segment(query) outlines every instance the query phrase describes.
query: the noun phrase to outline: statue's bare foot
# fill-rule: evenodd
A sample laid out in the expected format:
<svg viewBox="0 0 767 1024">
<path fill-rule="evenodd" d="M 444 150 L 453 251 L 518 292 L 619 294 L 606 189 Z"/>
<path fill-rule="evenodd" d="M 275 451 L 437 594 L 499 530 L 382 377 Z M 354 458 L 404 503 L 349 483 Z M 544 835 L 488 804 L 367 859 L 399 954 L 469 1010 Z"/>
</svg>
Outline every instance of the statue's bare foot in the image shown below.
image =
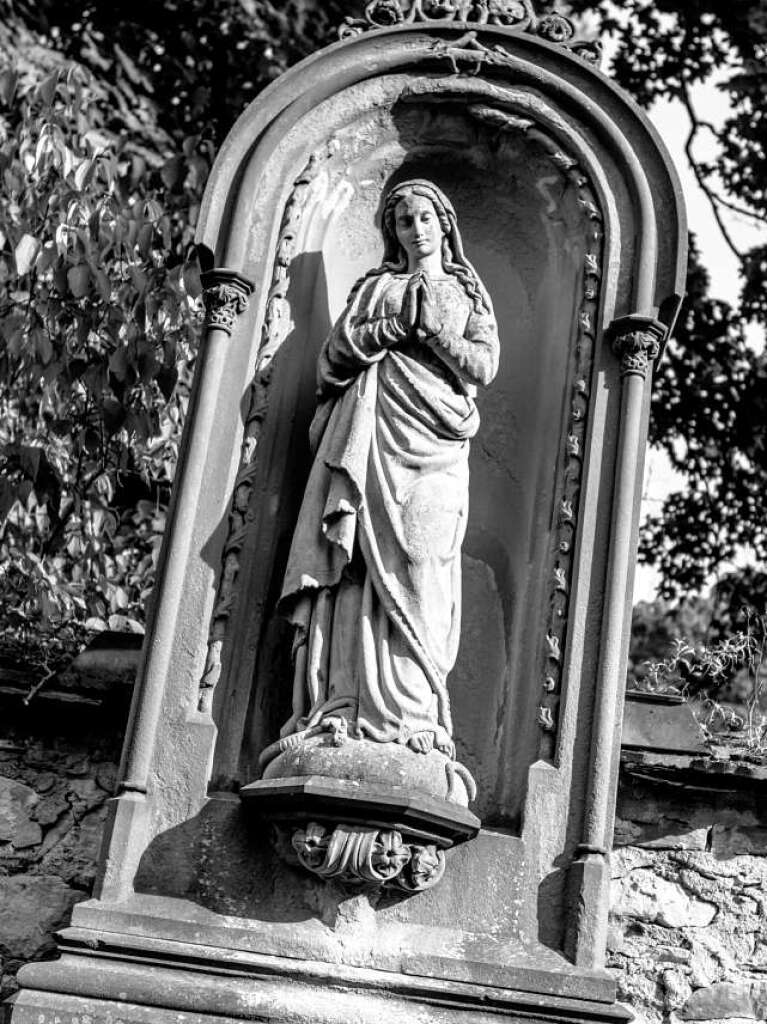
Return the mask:
<svg viewBox="0 0 767 1024">
<path fill-rule="evenodd" d="M 433 748 L 434 744 L 434 733 L 431 731 L 420 731 L 412 734 L 408 741 L 408 746 L 416 752 L 425 754 L 430 752 Z"/>
<path fill-rule="evenodd" d="M 456 755 L 455 745 L 452 740 L 447 740 L 449 741 L 437 742 L 436 746 L 439 751 L 451 760 L 455 760 L 455 753 Z"/>
<path fill-rule="evenodd" d="M 345 717 L 334 715 L 328 715 L 322 719 L 321 724 L 322 731 L 327 731 L 331 733 L 331 742 L 333 746 L 342 746 L 346 743 L 348 736 L 348 723 Z"/>
</svg>

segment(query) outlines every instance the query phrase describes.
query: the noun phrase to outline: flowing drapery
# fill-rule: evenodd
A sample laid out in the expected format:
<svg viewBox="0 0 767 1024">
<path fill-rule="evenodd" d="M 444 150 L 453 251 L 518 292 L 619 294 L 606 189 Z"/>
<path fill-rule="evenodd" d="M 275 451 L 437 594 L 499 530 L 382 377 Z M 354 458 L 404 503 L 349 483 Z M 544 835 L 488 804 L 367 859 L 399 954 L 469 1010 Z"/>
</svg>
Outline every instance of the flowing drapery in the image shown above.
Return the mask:
<svg viewBox="0 0 767 1024">
<path fill-rule="evenodd" d="M 498 365 L 497 327 L 490 312 L 478 312 L 455 275 L 432 279 L 443 329 L 425 342 L 408 340 L 397 318 L 408 276 L 385 271 L 366 278 L 326 340 L 319 359 L 319 407 L 311 431 L 315 457 L 293 539 L 280 604 L 295 628 L 296 698 L 288 732 L 310 727 L 330 714 L 345 718 L 352 733 L 381 741 L 407 742 L 414 733 L 432 732 L 439 747 L 449 747 L 452 728 L 446 678 L 456 659 L 460 627 L 461 581 L 460 552 L 467 521 L 469 440 L 477 432 L 476 385 L 489 383 Z"/>
</svg>

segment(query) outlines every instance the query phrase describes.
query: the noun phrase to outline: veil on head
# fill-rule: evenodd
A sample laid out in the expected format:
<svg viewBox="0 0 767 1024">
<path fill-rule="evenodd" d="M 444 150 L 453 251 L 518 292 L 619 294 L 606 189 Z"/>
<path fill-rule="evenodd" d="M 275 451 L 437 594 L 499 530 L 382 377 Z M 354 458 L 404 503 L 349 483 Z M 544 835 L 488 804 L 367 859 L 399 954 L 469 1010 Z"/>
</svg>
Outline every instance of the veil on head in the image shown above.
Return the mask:
<svg viewBox="0 0 767 1024">
<path fill-rule="evenodd" d="M 442 254 L 443 267 L 447 273 L 458 277 L 477 312 L 492 313 L 492 305 L 488 294 L 474 268 L 465 255 L 453 205 L 441 189 L 427 179 L 413 179 L 399 183 L 391 188 L 385 199 L 382 217 L 382 231 L 384 242 L 384 255 L 382 265 L 368 272 L 353 288 L 353 295 L 365 279 L 387 272 L 404 272 L 407 267 L 407 258 L 396 235 L 395 222 L 395 209 L 398 202 L 408 195 L 416 195 L 429 199 L 433 205 L 443 231 Z"/>
</svg>

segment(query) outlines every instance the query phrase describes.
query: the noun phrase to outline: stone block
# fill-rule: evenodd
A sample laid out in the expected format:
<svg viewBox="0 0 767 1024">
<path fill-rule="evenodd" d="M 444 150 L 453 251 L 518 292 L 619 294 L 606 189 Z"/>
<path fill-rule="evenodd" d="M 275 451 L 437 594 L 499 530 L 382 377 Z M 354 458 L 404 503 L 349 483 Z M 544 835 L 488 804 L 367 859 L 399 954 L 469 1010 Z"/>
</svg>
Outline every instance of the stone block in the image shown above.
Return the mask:
<svg viewBox="0 0 767 1024">
<path fill-rule="evenodd" d="M 613 879 L 623 877 L 637 868 L 649 866 L 655 863 L 658 855 L 634 846 L 629 846 L 624 848 L 612 851 L 610 857 L 611 875 Z"/>
<path fill-rule="evenodd" d="M 690 895 L 682 885 L 662 878 L 649 869 L 636 869 L 613 885 L 613 910 L 615 914 L 670 928 L 691 927 L 696 928 L 708 926 L 716 915 L 717 907 L 713 904 Z"/>
<path fill-rule="evenodd" d="M 642 836 L 642 829 L 636 822 L 616 817 L 614 826 L 613 837 L 613 843 L 614 847 L 623 847 L 632 845 Z"/>
<path fill-rule="evenodd" d="M 691 994 L 691 986 L 682 971 L 677 968 L 669 968 L 662 971 L 661 981 L 664 992 L 664 1007 L 668 1010 L 674 1010 L 683 1005 Z"/>
<path fill-rule="evenodd" d="M 61 793 L 55 792 L 42 798 L 35 810 L 35 819 L 42 825 L 48 826 L 54 824 L 62 814 L 70 810 L 70 804 Z"/>
<path fill-rule="evenodd" d="M 708 748 L 704 740 L 702 731 L 693 714 L 689 704 L 682 698 L 632 691 L 628 691 L 625 702 L 622 741 L 622 746 L 672 753 L 706 753 Z"/>
<path fill-rule="evenodd" d="M 701 1021 L 720 1021 L 736 1018 L 763 1022 L 767 1017 L 767 982 L 740 981 L 736 982 L 721 982 L 694 991 L 679 1012 L 679 1017 L 684 1020 Z"/>
<path fill-rule="evenodd" d="M 48 873 L 57 875 L 67 882 L 80 888 L 89 889 L 93 884 L 106 814 L 106 808 L 100 808 L 89 813 L 80 821 L 65 830 L 56 843 L 51 845 L 42 862 L 43 869 Z"/>
<path fill-rule="evenodd" d="M 57 781 L 57 777 L 55 773 L 51 772 L 43 772 L 37 775 L 35 782 L 35 790 L 39 793 L 45 793 L 54 787 Z"/>
<path fill-rule="evenodd" d="M 19 959 L 30 959 L 53 947 L 52 933 L 64 923 L 73 905 L 86 895 L 70 888 L 61 878 L 49 875 L 0 877 L 0 947 Z"/>
<path fill-rule="evenodd" d="M 767 854 L 767 828 L 744 825 L 736 825 L 732 827 L 717 824 L 712 827 L 711 846 L 711 852 L 717 859 L 725 859 L 746 854 L 763 856 Z"/>
<path fill-rule="evenodd" d="M 675 946 L 671 947 L 663 947 L 658 950 L 657 957 L 658 961 L 663 961 L 686 965 L 689 964 L 692 958 L 692 954 L 690 950 L 680 946 Z"/>
<path fill-rule="evenodd" d="M 37 794 L 32 788 L 18 781 L 4 777 L 0 777 L 0 841 L 11 842 L 18 847 L 17 840 L 27 832 L 30 821 L 30 815 L 38 800 Z"/>
<path fill-rule="evenodd" d="M 649 849 L 664 850 L 707 850 L 709 830 L 705 828 L 694 829 L 674 832 L 672 828 L 662 823 L 658 826 L 642 830 L 636 841 L 636 845 Z"/>
<path fill-rule="evenodd" d="M 43 835 L 41 826 L 36 822 L 28 820 L 19 823 L 12 838 L 11 843 L 14 849 L 19 850 L 27 849 L 39 845 L 42 841 Z"/>
</svg>

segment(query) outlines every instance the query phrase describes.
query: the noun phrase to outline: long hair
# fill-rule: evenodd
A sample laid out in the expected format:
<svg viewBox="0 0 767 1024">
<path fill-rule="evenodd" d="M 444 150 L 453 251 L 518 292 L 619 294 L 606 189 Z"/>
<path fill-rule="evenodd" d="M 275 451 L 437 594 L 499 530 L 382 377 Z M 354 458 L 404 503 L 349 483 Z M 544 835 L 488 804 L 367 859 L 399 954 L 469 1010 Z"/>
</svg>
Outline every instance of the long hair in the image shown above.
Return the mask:
<svg viewBox="0 0 767 1024">
<path fill-rule="evenodd" d="M 369 271 L 354 284 L 349 298 L 350 302 L 366 279 L 388 272 L 401 273 L 407 271 L 407 256 L 397 238 L 395 224 L 395 208 L 402 199 L 413 194 L 430 200 L 433 206 L 443 233 L 442 244 L 442 262 L 445 272 L 457 277 L 471 301 L 476 312 L 492 314 L 492 305 L 488 294 L 474 268 L 465 255 L 454 209 L 449 199 L 435 184 L 423 179 L 413 179 L 394 186 L 387 195 L 384 203 L 382 219 L 382 231 L 384 242 L 384 257 L 381 265 Z"/>
</svg>

